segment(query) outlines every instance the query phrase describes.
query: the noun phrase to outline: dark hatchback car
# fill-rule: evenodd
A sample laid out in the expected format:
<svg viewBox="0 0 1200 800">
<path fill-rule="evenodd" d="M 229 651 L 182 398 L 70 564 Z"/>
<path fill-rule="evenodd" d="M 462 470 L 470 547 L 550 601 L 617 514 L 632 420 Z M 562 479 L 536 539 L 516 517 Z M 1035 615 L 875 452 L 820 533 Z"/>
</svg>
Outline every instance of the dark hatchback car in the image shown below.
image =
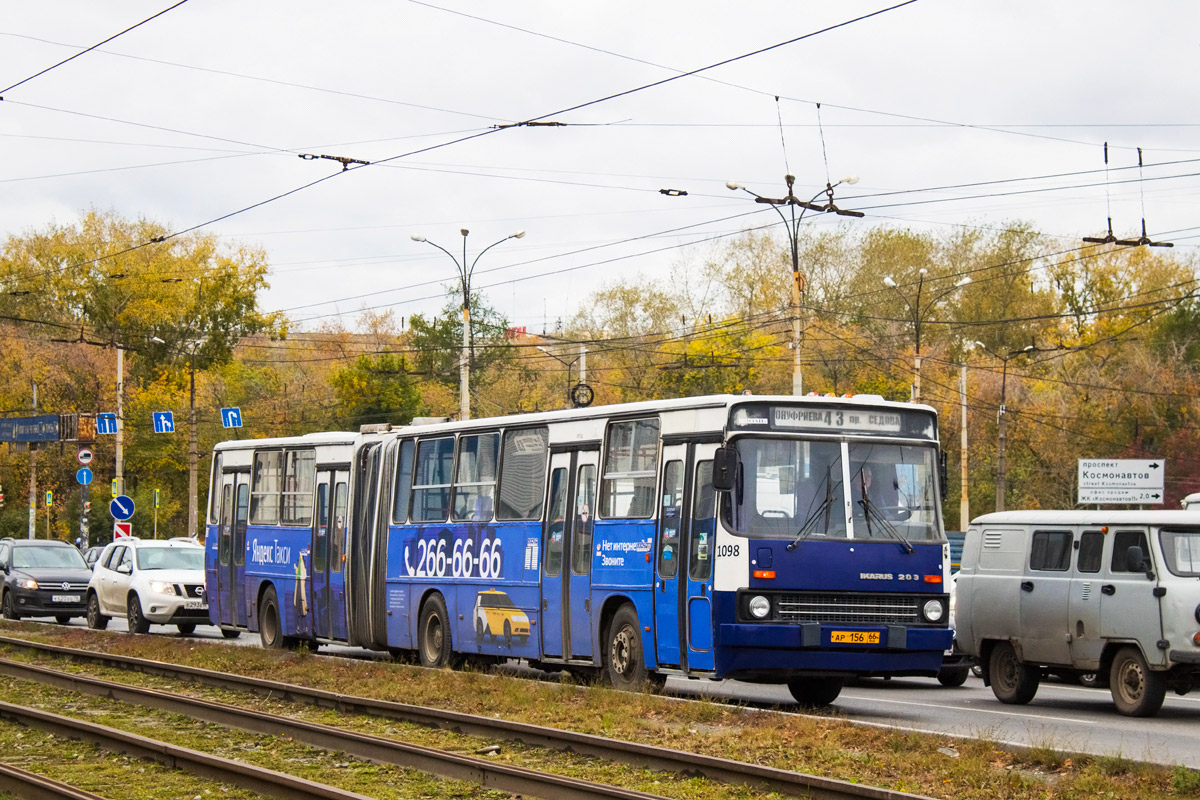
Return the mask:
<svg viewBox="0 0 1200 800">
<path fill-rule="evenodd" d="M 59 623 L 65 624 L 73 617 L 86 616 L 85 595 L 91 573 L 78 549 L 67 542 L 42 540 L 22 540 L 7 538 L 0 541 L 0 607 L 5 618 L 12 619 L 53 616 Z"/>
</svg>

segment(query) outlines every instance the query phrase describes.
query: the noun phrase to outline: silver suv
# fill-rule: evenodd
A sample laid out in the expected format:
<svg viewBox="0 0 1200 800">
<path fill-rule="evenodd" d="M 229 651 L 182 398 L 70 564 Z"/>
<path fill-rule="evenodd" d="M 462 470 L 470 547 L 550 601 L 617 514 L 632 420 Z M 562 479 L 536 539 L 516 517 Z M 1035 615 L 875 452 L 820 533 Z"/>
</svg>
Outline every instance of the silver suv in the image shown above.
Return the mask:
<svg viewBox="0 0 1200 800">
<path fill-rule="evenodd" d="M 208 607 L 204 584 L 204 547 L 194 540 L 186 538 L 167 540 L 143 540 L 132 537 L 123 537 L 106 546 L 96 562 L 86 595 L 86 614 L 89 627 L 103 630 L 111 617 L 125 617 L 131 633 L 146 633 L 151 624 L 175 624 L 183 635 L 191 634 L 198 623 L 208 623 Z"/>
</svg>

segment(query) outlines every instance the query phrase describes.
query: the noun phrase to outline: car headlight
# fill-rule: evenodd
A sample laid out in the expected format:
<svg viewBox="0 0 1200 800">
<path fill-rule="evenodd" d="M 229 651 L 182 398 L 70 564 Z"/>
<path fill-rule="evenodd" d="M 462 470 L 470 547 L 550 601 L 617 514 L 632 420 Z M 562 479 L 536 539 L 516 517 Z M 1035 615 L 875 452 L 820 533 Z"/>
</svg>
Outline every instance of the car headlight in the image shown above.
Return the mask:
<svg viewBox="0 0 1200 800">
<path fill-rule="evenodd" d="M 36 590 L 40 587 L 37 581 L 31 578 L 17 578 L 16 583 L 18 588 L 29 590 Z"/>
<path fill-rule="evenodd" d="M 938 622 L 944 617 L 944 608 L 942 602 L 936 599 L 931 599 L 926 601 L 923 607 L 923 615 L 928 622 Z"/>
<path fill-rule="evenodd" d="M 758 619 L 766 618 L 770 612 L 770 602 L 765 596 L 757 595 L 750 599 L 748 606 L 748 610 L 752 616 Z"/>
<path fill-rule="evenodd" d="M 150 581 L 148 585 L 151 591 L 159 594 L 172 595 L 176 594 L 174 585 L 168 582 L 160 581 Z"/>
</svg>

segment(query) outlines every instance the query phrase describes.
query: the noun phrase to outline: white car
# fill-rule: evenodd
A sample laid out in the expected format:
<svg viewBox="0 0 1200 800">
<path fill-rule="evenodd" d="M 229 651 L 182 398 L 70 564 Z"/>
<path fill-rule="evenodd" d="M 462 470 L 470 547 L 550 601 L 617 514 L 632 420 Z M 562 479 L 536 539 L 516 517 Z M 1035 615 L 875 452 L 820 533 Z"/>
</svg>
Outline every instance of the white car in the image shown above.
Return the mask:
<svg viewBox="0 0 1200 800">
<path fill-rule="evenodd" d="M 204 547 L 194 540 L 186 538 L 167 540 L 143 540 L 132 537 L 123 537 L 106 546 L 96 562 L 86 594 L 87 625 L 94 629 L 104 629 L 111 617 L 125 617 L 131 633 L 146 633 L 151 624 L 173 624 L 185 635 L 193 632 L 197 624 L 209 622 L 204 582 Z"/>
</svg>

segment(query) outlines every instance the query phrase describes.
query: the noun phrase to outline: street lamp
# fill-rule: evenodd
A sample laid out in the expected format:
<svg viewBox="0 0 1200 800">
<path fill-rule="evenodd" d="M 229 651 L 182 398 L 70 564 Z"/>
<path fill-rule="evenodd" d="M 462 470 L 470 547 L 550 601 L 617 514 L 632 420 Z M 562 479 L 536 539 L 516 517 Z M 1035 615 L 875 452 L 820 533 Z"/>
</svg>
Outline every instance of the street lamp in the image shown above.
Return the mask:
<svg viewBox="0 0 1200 800">
<path fill-rule="evenodd" d="M 1038 348 L 1031 344 L 1020 350 L 1011 351 L 1005 355 L 998 354 L 988 348 L 981 341 L 975 341 L 975 345 L 1002 362 L 1002 377 L 1000 401 L 998 409 L 998 431 L 996 485 L 996 491 L 995 511 L 1005 511 L 1006 481 L 1006 379 L 1008 362 L 1015 357 L 1038 351 Z"/>
<path fill-rule="evenodd" d="M 587 347 L 580 342 L 578 355 L 574 358 L 569 360 L 557 354 L 549 347 L 539 345 L 535 348 L 567 366 L 567 403 L 574 408 L 590 405 L 592 395 L 591 390 L 586 383 L 586 355 L 588 351 Z M 571 377 L 572 367 L 576 362 L 580 362 L 579 381 L 574 387 L 571 383 Z"/>
<path fill-rule="evenodd" d="M 756 203 L 770 204 L 776 210 L 789 234 L 792 265 L 792 297 L 791 302 L 793 333 L 792 339 L 793 367 L 792 395 L 797 396 L 802 394 L 802 366 L 800 350 L 801 326 L 801 296 L 805 288 L 805 279 L 799 268 L 799 225 L 808 210 L 853 217 L 864 217 L 864 212 L 840 209 L 833 203 L 834 187 L 844 184 L 852 185 L 858 182 L 858 176 L 848 176 L 835 183 L 827 183 L 825 188 L 817 193 L 807 202 L 795 197 L 793 190 L 795 177 L 789 174 L 785 176 L 788 193 L 784 198 L 770 198 L 759 195 L 741 184 L 729 180 L 725 185 L 731 190 L 742 190 L 754 196 Z M 819 204 L 815 202 L 823 193 L 827 198 L 825 203 Z M 780 206 L 789 206 L 789 215 L 785 216 Z M 796 206 L 802 208 L 798 216 Z"/>
<path fill-rule="evenodd" d="M 470 361 L 469 357 L 470 347 L 470 284 L 476 264 L 481 256 L 490 249 L 510 239 L 519 239 L 525 235 L 525 231 L 518 231 L 495 242 L 481 250 L 472 262 L 467 267 L 467 238 L 470 231 L 464 227 L 460 230 L 463 240 L 463 256 L 461 262 L 448 250 L 423 236 L 418 234 L 410 235 L 413 241 L 429 244 L 440 250 L 453 260 L 457 269 L 461 284 L 462 296 L 463 331 L 460 358 L 460 420 L 470 420 L 469 383 Z"/>
<path fill-rule="evenodd" d="M 911 396 L 914 402 L 921 402 L 921 328 L 927 314 L 938 302 L 957 289 L 971 283 L 971 277 L 965 276 L 949 288 L 930 299 L 926 305 L 922 307 L 921 298 L 927 271 L 924 267 L 918 270 L 917 288 L 914 302 L 910 302 L 905 294 L 901 291 L 898 283 L 889 275 L 883 278 L 884 285 L 896 291 L 911 313 L 913 318 L 915 344 L 914 365 L 914 379 Z"/>
</svg>

